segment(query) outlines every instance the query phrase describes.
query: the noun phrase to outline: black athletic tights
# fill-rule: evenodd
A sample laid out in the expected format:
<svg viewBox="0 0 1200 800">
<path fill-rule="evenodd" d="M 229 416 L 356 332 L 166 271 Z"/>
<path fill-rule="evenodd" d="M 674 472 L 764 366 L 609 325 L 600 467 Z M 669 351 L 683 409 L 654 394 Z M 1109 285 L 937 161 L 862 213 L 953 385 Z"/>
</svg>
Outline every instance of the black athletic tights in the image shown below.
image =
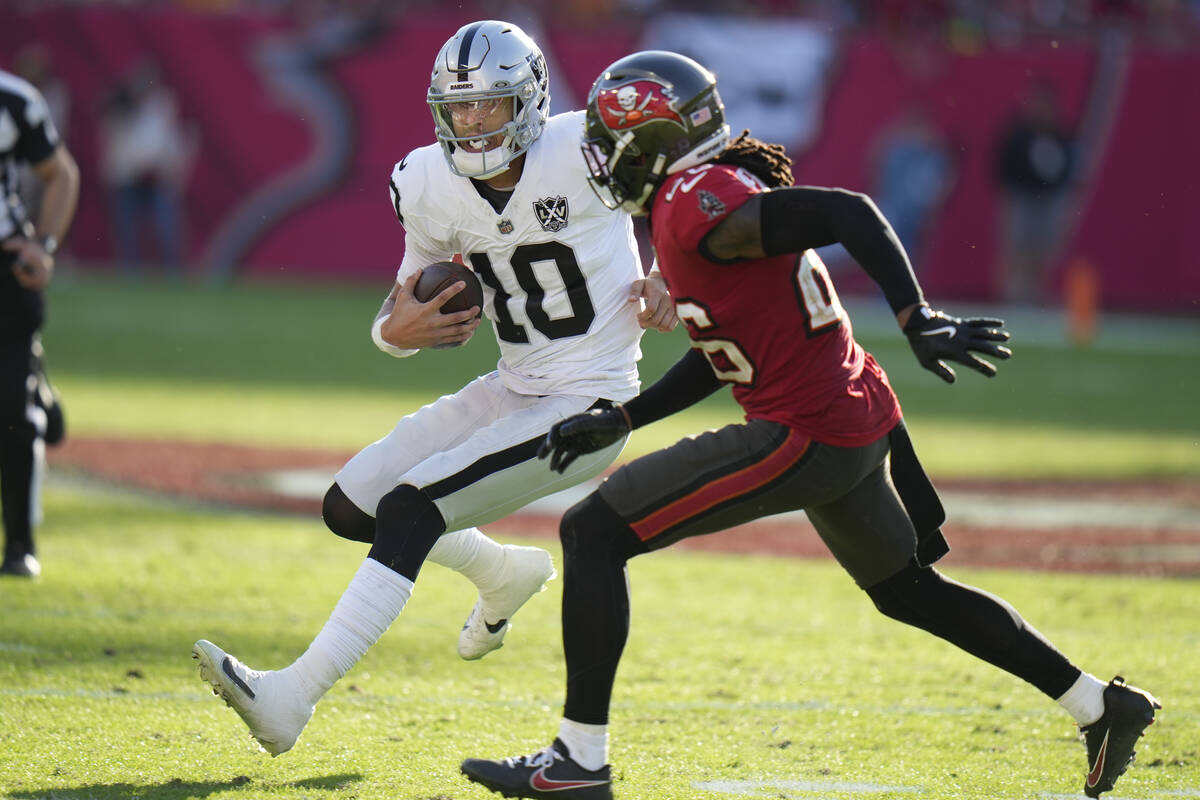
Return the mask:
<svg viewBox="0 0 1200 800">
<path fill-rule="evenodd" d="M 564 716 L 585 724 L 606 724 L 616 669 L 629 633 L 630 612 L 626 560 L 647 550 L 642 541 L 596 493 L 567 511 L 560 528 L 564 557 L 562 624 L 567 673 L 567 695 Z M 1026 681 L 1054 699 L 1064 694 L 1081 672 L 1002 599 L 983 591 L 948 579 L 932 568 L 912 565 L 866 591 L 881 613 L 929 632 Z"/>
<path fill-rule="evenodd" d="M 1018 611 L 1003 599 L 982 590 L 949 579 L 931 567 L 920 567 L 913 563 L 903 570 L 866 590 L 878 609 L 889 617 L 924 630 L 952 643 L 971 654 L 1025 680 L 1052 698 L 1057 698 L 1067 691 L 1080 674 L 1080 670 L 1020 616 Z"/>
</svg>

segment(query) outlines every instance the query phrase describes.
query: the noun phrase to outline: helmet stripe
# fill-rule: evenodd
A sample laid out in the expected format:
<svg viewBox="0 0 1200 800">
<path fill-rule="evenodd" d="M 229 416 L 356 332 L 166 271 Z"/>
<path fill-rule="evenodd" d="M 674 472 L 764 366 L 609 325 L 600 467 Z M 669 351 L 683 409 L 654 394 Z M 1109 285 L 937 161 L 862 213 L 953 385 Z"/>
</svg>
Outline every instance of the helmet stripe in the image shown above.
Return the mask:
<svg viewBox="0 0 1200 800">
<path fill-rule="evenodd" d="M 464 33 L 458 56 L 458 81 L 463 82 L 469 79 L 467 73 L 469 66 L 470 50 L 477 31 L 481 28 L 484 22 L 480 21 L 470 26 Z"/>
</svg>

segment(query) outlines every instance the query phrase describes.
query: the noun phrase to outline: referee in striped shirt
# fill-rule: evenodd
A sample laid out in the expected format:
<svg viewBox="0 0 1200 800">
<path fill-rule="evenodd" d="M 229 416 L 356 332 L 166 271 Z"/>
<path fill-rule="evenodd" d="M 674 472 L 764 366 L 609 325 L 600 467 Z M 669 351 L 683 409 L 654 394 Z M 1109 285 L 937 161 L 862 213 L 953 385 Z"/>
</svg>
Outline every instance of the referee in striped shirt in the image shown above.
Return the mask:
<svg viewBox="0 0 1200 800">
<path fill-rule="evenodd" d="M 28 82 L 8 72 L 0 71 L 0 499 L 3 513 L 4 547 L 0 576 L 37 577 L 41 569 L 36 556 L 33 533 L 36 503 L 34 472 L 46 420 L 34 402 L 33 345 L 44 320 L 44 290 L 53 275 L 56 250 L 73 217 L 79 190 L 79 171 L 74 159 L 61 141 L 42 94 Z M 18 191 L 20 165 L 30 164 L 43 187 L 41 207 L 34 220 L 23 206 Z"/>
</svg>

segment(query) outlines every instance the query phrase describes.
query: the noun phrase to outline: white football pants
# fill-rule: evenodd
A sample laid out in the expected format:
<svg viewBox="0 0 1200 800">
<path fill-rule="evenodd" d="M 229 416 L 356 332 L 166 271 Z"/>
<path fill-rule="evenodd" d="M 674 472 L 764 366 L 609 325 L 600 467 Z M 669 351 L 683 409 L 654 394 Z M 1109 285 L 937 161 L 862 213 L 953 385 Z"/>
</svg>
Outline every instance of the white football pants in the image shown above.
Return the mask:
<svg viewBox="0 0 1200 800">
<path fill-rule="evenodd" d="M 495 521 L 540 498 L 592 478 L 605 470 L 621 452 L 628 437 L 598 452 L 581 456 L 561 475 L 549 469 L 549 461 L 536 458 L 537 449 L 554 423 L 590 408 L 599 398 L 560 395 L 536 396 L 518 394 L 506 388 L 496 372 L 479 377 L 454 394 L 445 396 L 401 419 L 390 434 L 359 451 L 334 477 L 348 498 L 373 518 L 381 497 L 404 482 L 426 491 L 438 507 L 450 532 Z"/>
</svg>

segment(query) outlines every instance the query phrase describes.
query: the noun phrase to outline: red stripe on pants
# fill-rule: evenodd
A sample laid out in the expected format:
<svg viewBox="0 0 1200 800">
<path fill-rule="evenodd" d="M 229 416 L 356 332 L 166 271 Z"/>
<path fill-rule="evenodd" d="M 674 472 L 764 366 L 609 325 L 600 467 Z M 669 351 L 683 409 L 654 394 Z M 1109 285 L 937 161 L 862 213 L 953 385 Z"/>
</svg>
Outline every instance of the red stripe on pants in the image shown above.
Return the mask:
<svg viewBox="0 0 1200 800">
<path fill-rule="evenodd" d="M 642 541 L 649 541 L 656 536 L 729 500 L 748 493 L 774 480 L 789 469 L 804 456 L 812 440 L 792 429 L 783 444 L 763 460 L 706 484 L 631 525 Z"/>
</svg>

